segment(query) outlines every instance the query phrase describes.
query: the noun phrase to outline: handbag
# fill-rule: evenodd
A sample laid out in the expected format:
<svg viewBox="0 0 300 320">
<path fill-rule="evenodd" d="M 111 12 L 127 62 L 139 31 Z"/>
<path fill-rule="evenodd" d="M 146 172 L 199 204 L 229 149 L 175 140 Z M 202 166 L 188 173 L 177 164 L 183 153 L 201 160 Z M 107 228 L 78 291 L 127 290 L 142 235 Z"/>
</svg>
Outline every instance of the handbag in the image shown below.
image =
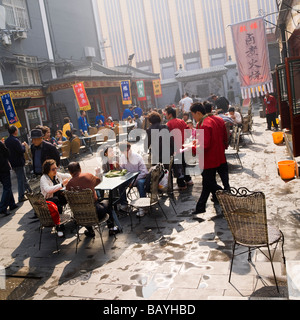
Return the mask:
<svg viewBox="0 0 300 320">
<path fill-rule="evenodd" d="M 53 202 L 49 201 L 46 201 L 51 217 L 55 225 L 60 225 L 60 221 L 61 222 L 59 213 L 57 205 Z"/>
</svg>

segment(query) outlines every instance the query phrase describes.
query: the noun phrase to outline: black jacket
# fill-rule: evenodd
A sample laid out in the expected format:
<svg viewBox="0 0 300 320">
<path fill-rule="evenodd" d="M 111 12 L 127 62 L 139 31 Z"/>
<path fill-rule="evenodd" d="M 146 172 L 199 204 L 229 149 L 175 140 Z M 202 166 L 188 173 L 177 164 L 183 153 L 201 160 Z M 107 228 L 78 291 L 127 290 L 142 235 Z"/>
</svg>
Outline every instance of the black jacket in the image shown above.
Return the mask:
<svg viewBox="0 0 300 320">
<path fill-rule="evenodd" d="M 42 165 L 46 160 L 48 160 L 52 159 L 56 161 L 57 166 L 61 165 L 60 164 L 60 156 L 59 152 L 55 146 L 50 143 L 43 141 L 41 147 L 42 151 L 41 152 L 41 161 Z M 36 147 L 33 145 L 31 145 L 31 149 L 33 165 L 33 168 L 35 168 L 35 155 Z"/>
<path fill-rule="evenodd" d="M 0 173 L 9 173 L 11 169 L 11 166 L 8 159 L 9 157 L 9 151 L 5 145 L 0 140 Z"/>
<path fill-rule="evenodd" d="M 13 169 L 14 168 L 19 167 L 23 167 L 25 164 L 25 160 L 24 156 L 25 150 L 25 146 L 22 145 L 18 138 L 12 135 L 11 135 L 6 139 L 5 144 L 7 148 L 8 148 L 10 152 L 9 161 Z"/>
<path fill-rule="evenodd" d="M 150 148 L 152 143 L 151 138 L 151 131 L 153 130 L 157 130 L 161 131 L 161 130 L 165 129 L 169 131 L 169 129 L 167 125 L 164 125 L 160 123 L 155 123 L 157 124 L 153 124 L 146 130 L 148 139 L 145 140 L 145 145 L 144 143 L 145 151 L 146 151 Z M 159 162 L 162 163 L 163 161 L 163 156 L 162 158 L 163 152 L 163 141 L 162 137 L 159 137 Z M 170 143 L 170 156 L 174 154 L 174 140 L 171 136 Z M 151 152 L 156 149 L 157 150 L 155 147 L 151 147 L 152 151 Z M 152 164 L 155 165 L 156 163 Z"/>
</svg>

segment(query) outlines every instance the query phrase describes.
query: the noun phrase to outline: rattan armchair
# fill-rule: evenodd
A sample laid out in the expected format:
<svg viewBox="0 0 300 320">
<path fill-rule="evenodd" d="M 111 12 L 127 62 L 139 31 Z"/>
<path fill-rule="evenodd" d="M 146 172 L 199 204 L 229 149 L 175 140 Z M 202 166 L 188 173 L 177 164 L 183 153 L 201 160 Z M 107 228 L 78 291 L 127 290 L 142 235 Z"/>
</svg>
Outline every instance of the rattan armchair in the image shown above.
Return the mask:
<svg viewBox="0 0 300 320">
<path fill-rule="evenodd" d="M 54 228 L 56 236 L 56 243 L 57 251 L 59 250 L 58 245 L 57 237 L 58 239 L 58 237 L 55 223 L 54 223 L 47 205 L 46 201 L 44 197 L 41 193 L 26 193 L 26 196 L 35 212 L 35 213 L 39 220 L 40 224 L 40 228 L 39 251 L 41 247 L 42 233 L 42 232 L 44 228 L 49 228 L 53 229 Z"/>
<path fill-rule="evenodd" d="M 96 210 L 94 196 L 92 190 L 87 189 L 85 190 L 65 191 L 64 194 L 67 200 L 73 214 L 73 218 L 75 222 L 76 226 L 77 233 L 76 252 L 77 253 L 78 244 L 80 241 L 79 231 L 80 227 L 94 227 L 98 232 L 100 236 L 104 253 L 106 253 L 103 241 L 102 232 L 101 227 L 104 226 L 109 218 L 108 214 L 101 220 L 99 220 Z"/>
<path fill-rule="evenodd" d="M 248 247 L 248 261 L 251 262 L 251 252 L 258 249 L 266 256 L 271 263 L 274 278 L 278 293 L 279 291 L 278 285 L 273 264 L 273 259 L 279 243 L 281 242 L 282 255 L 284 264 L 285 264 L 284 248 L 284 235 L 278 228 L 269 225 L 267 219 L 265 194 L 261 192 L 252 192 L 245 188 L 236 189 L 232 187 L 230 191 L 217 191 L 216 194 L 218 200 L 222 208 L 234 240 L 232 256 L 229 279 L 230 283 L 234 257 L 241 254 L 245 253 L 245 251 L 235 255 L 235 250 L 237 246 L 241 246 Z M 271 246 L 276 244 L 273 254 L 271 254 Z M 263 252 L 260 248 L 267 248 L 267 253 Z"/>
</svg>

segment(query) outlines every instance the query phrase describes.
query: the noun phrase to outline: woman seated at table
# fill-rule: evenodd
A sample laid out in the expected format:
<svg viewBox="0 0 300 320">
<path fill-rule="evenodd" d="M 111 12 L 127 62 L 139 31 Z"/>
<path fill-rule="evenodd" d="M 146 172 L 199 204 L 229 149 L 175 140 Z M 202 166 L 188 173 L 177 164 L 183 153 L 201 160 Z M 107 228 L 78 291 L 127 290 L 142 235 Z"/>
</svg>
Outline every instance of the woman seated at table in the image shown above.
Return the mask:
<svg viewBox="0 0 300 320">
<path fill-rule="evenodd" d="M 56 161 L 51 159 L 52 160 L 46 160 L 43 164 L 43 174 L 40 181 L 40 186 L 41 192 L 47 201 L 50 201 L 56 204 L 58 208 L 59 214 L 62 214 L 63 208 L 67 203 L 65 198 L 62 193 L 62 191 L 68 183 L 71 178 L 71 174 L 65 174 L 57 172 L 57 168 Z"/>
<path fill-rule="evenodd" d="M 114 151 L 112 147 L 109 147 L 104 150 L 102 160 L 102 173 L 106 173 L 112 170 L 120 170 L 120 167 L 116 160 L 116 157 Z"/>
<path fill-rule="evenodd" d="M 55 136 L 57 144 L 62 145 L 63 143 L 63 142 L 67 141 L 67 138 L 64 137 L 63 134 L 62 130 L 57 130 L 56 132 L 56 136 Z"/>
<path fill-rule="evenodd" d="M 71 132 L 73 131 L 68 130 L 66 131 L 67 141 L 68 139 L 71 143 L 76 137 L 77 139 L 77 135 L 75 135 Z"/>
<path fill-rule="evenodd" d="M 114 123 L 112 117 L 108 117 L 106 123 L 105 122 L 105 127 L 115 128 L 114 127 Z"/>
</svg>

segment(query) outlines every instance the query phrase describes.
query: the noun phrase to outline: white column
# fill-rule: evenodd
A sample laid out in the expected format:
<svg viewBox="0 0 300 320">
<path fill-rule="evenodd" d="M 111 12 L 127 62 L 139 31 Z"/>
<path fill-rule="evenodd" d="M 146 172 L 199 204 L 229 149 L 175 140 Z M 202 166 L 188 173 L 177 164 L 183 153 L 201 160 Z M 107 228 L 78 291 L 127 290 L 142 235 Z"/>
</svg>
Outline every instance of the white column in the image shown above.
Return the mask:
<svg viewBox="0 0 300 320">
<path fill-rule="evenodd" d="M 49 60 L 52 62 L 54 62 L 54 56 L 53 51 L 50 34 L 47 16 L 45 7 L 44 0 L 39 0 L 39 2 L 41 14 L 45 37 L 48 54 Z M 55 79 L 57 78 L 57 74 L 54 65 L 51 69 L 52 78 Z"/>
</svg>

